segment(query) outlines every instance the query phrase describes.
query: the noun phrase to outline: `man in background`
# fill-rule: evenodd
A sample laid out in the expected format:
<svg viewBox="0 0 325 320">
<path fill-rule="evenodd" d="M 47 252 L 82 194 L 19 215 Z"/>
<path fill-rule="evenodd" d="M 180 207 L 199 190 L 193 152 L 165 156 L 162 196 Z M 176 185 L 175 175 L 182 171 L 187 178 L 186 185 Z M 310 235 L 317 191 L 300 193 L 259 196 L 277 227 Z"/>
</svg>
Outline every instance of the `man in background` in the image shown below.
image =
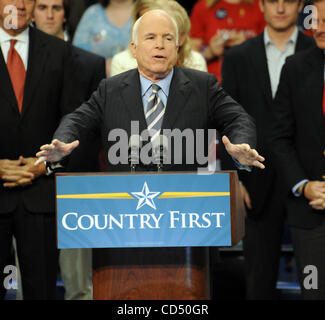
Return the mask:
<svg viewBox="0 0 325 320">
<path fill-rule="evenodd" d="M 313 39 L 299 32 L 296 25 L 299 13 L 303 5 L 303 1 L 299 0 L 288 1 L 284 0 L 260 0 L 260 7 L 264 14 L 266 27 L 263 33 L 226 52 L 223 65 L 223 87 L 234 99 L 240 103 L 255 120 L 257 131 L 257 145 L 266 158 L 267 164 L 266 169 L 262 171 L 253 169 L 251 173 L 240 171 L 239 176 L 242 183 L 243 198 L 247 207 L 246 230 L 243 245 L 243 249 L 245 260 L 246 286 L 246 299 L 275 299 L 284 222 L 285 218 L 285 197 L 283 189 L 282 177 L 276 172 L 270 151 L 270 146 L 267 141 L 271 133 L 268 127 L 273 101 L 278 85 L 281 70 L 287 56 L 313 46 Z M 220 151 L 222 169 L 235 169 L 232 161 L 221 146 Z"/>
<path fill-rule="evenodd" d="M 65 299 L 68 300 L 92 299 L 92 258 L 91 249 L 60 249 L 59 263 L 61 272 L 61 276 L 65 290 Z M 99 56 L 76 47 L 72 46 L 71 66 L 73 80 L 71 84 L 75 88 L 78 105 L 89 99 L 92 92 L 96 90 L 100 82 L 105 76 L 105 59 Z M 33 18 L 36 27 L 44 32 L 67 41 L 70 39 L 69 32 L 69 22 L 70 0 L 36 0 L 35 8 Z M 71 157 L 66 171 L 75 172 L 92 172 L 99 171 L 98 159 L 99 145 L 99 140 L 97 140 L 91 135 L 85 136 L 81 139 L 81 144 L 78 152 Z"/>
<path fill-rule="evenodd" d="M 35 0 L 0 0 L 0 83 L 0 177 L 1 181 L 0 192 L 0 295 L 2 299 L 6 293 L 3 285 L 4 269 L 9 263 L 13 235 L 16 240 L 22 278 L 23 294 L 25 299 L 55 299 L 58 258 L 58 251 L 56 247 L 56 238 L 54 178 L 50 177 L 44 164 L 35 165 L 35 147 L 51 138 L 62 116 L 72 111 L 75 106 L 73 86 L 69 86 L 72 80 L 69 65 L 71 49 L 64 41 L 50 36 L 30 26 L 35 5 Z"/>
<path fill-rule="evenodd" d="M 290 227 L 297 266 L 298 277 L 304 299 L 325 299 L 325 257 L 324 253 L 325 239 L 325 106 L 324 73 L 325 27 L 325 0 L 314 0 L 312 32 L 317 45 L 288 59 L 282 70 L 280 83 L 275 99 L 273 109 L 273 116 L 270 121 L 271 127 L 271 144 L 285 190 L 288 221 Z"/>
</svg>

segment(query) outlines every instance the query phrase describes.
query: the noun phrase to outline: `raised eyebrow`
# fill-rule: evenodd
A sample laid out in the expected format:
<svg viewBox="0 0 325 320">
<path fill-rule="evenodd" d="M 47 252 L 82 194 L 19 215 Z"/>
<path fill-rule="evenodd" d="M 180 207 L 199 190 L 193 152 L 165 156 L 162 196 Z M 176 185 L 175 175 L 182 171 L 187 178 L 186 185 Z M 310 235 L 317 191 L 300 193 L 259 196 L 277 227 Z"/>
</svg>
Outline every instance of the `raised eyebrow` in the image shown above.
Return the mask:
<svg viewBox="0 0 325 320">
<path fill-rule="evenodd" d="M 155 36 L 155 34 L 153 33 L 147 33 L 143 36 L 146 37 L 151 36 Z"/>
</svg>

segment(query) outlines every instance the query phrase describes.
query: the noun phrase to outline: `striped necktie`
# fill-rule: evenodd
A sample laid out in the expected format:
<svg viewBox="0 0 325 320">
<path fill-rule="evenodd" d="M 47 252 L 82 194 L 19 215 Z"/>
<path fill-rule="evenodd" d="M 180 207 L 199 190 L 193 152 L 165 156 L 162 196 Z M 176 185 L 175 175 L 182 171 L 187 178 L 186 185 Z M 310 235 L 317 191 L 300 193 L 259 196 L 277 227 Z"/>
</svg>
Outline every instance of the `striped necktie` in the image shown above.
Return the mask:
<svg viewBox="0 0 325 320">
<path fill-rule="evenodd" d="M 165 107 L 158 94 L 158 92 L 161 88 L 157 85 L 156 84 L 152 84 L 152 93 L 150 97 L 149 97 L 146 114 L 145 116 L 148 128 L 151 138 L 151 142 L 156 139 L 160 135 L 160 131 L 165 111 Z"/>
</svg>

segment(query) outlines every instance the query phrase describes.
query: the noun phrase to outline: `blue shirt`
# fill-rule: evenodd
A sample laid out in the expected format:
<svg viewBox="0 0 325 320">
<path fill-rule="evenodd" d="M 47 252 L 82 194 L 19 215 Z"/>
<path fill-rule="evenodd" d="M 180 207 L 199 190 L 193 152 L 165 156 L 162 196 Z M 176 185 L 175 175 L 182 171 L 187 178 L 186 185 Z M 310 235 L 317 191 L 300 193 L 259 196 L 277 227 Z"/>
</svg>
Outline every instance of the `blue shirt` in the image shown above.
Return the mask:
<svg viewBox="0 0 325 320">
<path fill-rule="evenodd" d="M 158 94 L 165 107 L 167 106 L 167 101 L 169 93 L 170 86 L 174 71 L 173 69 L 172 69 L 167 76 L 163 79 L 155 83 L 157 85 L 162 89 L 158 91 Z M 152 86 L 153 82 L 140 74 L 141 93 L 143 104 L 144 110 L 144 114 L 146 114 L 147 110 L 148 100 L 152 93 Z"/>
<path fill-rule="evenodd" d="M 131 38 L 131 31 L 133 22 L 131 18 L 120 28 L 110 22 L 107 17 L 105 9 L 102 5 L 96 4 L 91 6 L 86 10 L 81 19 L 76 30 L 73 40 L 74 45 L 83 49 L 97 54 L 104 57 L 106 59 L 112 58 L 117 53 L 126 49 Z"/>
</svg>

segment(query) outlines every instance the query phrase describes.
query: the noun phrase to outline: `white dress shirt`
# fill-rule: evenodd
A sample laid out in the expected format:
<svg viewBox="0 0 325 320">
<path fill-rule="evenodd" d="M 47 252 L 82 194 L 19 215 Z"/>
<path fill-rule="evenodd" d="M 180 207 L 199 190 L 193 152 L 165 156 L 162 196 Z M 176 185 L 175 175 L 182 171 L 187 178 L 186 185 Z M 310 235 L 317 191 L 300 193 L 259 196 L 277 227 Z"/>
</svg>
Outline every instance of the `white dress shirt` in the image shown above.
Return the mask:
<svg viewBox="0 0 325 320">
<path fill-rule="evenodd" d="M 264 42 L 266 51 L 267 61 L 270 79 L 273 99 L 274 98 L 277 90 L 280 78 L 281 71 L 287 57 L 294 54 L 297 40 L 298 36 L 298 28 L 296 27 L 293 33 L 287 42 L 285 47 L 282 52 L 270 38 L 267 31 L 267 28 L 265 28 L 264 33 Z"/>
<path fill-rule="evenodd" d="M 29 28 L 28 28 L 18 35 L 17 36 L 13 36 L 4 31 L 0 26 L 0 43 L 3 56 L 6 63 L 7 63 L 8 51 L 9 53 L 10 45 L 10 40 L 13 39 L 17 40 L 15 47 L 16 50 L 20 56 L 24 64 L 25 68 L 26 71 L 27 69 L 28 63 L 28 59 L 29 37 Z"/>
<path fill-rule="evenodd" d="M 270 78 L 272 92 L 272 96 L 274 99 L 279 84 L 281 72 L 283 66 L 287 57 L 294 54 L 298 36 L 298 28 L 296 27 L 293 33 L 287 42 L 284 50 L 282 52 L 270 38 L 267 31 L 267 28 L 265 28 L 264 33 L 264 42 L 266 51 L 267 61 Z M 292 192 L 296 197 L 300 196 L 297 190 L 302 184 L 309 180 L 303 180 L 298 183 L 292 188 Z"/>
</svg>

